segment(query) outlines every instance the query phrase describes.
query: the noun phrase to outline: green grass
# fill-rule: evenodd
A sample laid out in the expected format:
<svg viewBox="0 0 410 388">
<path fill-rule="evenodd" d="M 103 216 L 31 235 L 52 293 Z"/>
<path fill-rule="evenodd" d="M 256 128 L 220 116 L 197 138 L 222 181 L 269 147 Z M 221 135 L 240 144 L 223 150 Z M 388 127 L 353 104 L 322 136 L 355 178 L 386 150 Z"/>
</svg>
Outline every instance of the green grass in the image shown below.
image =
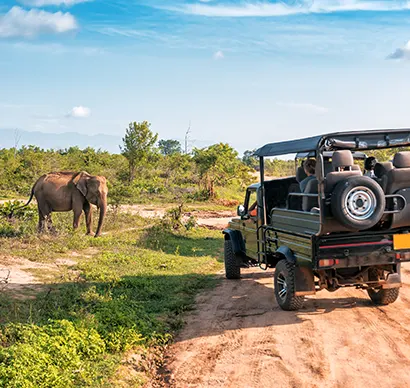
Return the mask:
<svg viewBox="0 0 410 388">
<path fill-rule="evenodd" d="M 182 313 L 192 308 L 195 296 L 201 290 L 214 286 L 216 281 L 215 272 L 221 268 L 222 235 L 220 231 L 212 231 L 200 228 L 178 231 L 164 230 L 161 224 L 147 225 L 154 222 L 130 215 L 109 212 L 102 238 L 85 237 L 84 230 L 74 233 L 70 231 L 71 216 L 67 214 L 56 214 L 55 225 L 59 232 L 57 236 L 38 236 L 34 233 L 36 221 L 35 217 L 17 220 L 11 226 L 17 237 L 0 237 L 0 255 L 26 258 L 34 262 L 53 263 L 58 258 L 70 258 L 77 261 L 76 265 L 55 274 L 59 281 L 45 286 L 35 299 L 14 299 L 12 293 L 3 292 L 0 297 L 0 386 L 15 387 L 70 387 L 139 386 L 149 379 L 152 372 L 152 363 L 146 361 L 148 353 L 160 351 L 172 338 L 173 333 L 182 327 Z M 131 368 L 134 372 L 129 379 L 118 371 L 120 362 L 128 352 L 139 354 L 139 361 Z M 161 362 L 161 356 L 155 356 L 156 363 Z"/>
</svg>

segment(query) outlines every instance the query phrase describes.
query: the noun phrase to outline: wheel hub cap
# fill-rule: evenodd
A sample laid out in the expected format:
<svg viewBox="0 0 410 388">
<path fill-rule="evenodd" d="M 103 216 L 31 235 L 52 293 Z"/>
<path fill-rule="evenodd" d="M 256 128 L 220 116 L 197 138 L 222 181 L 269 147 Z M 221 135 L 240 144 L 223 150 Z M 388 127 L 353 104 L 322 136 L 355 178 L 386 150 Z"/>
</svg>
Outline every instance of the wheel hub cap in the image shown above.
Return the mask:
<svg viewBox="0 0 410 388">
<path fill-rule="evenodd" d="M 371 217 L 375 210 L 377 201 L 374 193 L 368 188 L 363 186 L 352 188 L 352 190 L 347 194 L 345 201 L 345 208 L 350 217 L 356 220 L 365 220 Z"/>
</svg>

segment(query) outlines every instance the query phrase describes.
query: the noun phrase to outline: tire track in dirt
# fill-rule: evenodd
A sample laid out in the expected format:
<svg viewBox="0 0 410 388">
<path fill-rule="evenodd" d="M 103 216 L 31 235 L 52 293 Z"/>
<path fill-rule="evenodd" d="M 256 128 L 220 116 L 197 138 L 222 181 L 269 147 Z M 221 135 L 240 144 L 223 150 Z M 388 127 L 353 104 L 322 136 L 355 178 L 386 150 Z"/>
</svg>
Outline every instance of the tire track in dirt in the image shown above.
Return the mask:
<svg viewBox="0 0 410 388">
<path fill-rule="evenodd" d="M 169 350 L 167 357 L 167 371 L 164 375 L 167 387 L 276 387 L 344 387 L 364 386 L 368 388 L 393 387 L 410 387 L 410 308 L 409 265 L 403 273 L 403 287 L 398 301 L 392 305 L 380 307 L 372 305 L 366 293 L 361 290 L 343 289 L 333 293 L 323 291 L 307 299 L 304 308 L 298 312 L 286 312 L 279 309 L 273 294 L 272 271 L 264 272 L 256 268 L 244 270 L 241 281 L 222 280 L 219 286 L 198 298 L 197 310 L 187 316 L 187 324 Z"/>
</svg>

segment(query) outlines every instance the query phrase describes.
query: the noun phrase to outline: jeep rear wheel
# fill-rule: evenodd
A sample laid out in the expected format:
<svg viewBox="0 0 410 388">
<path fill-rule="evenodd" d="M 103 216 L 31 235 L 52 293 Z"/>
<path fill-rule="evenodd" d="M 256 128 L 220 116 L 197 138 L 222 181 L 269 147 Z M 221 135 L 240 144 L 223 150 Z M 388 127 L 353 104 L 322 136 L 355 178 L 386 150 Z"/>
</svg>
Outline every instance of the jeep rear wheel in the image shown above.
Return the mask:
<svg viewBox="0 0 410 388">
<path fill-rule="evenodd" d="M 377 224 L 383 214 L 385 207 L 385 197 L 380 185 L 368 177 L 362 176 L 352 176 L 337 184 L 331 199 L 331 206 L 334 217 L 342 224 L 350 230 L 363 230 L 368 229 Z"/>
<path fill-rule="evenodd" d="M 387 305 L 392 303 L 396 301 L 399 295 L 399 288 L 392 288 L 390 289 L 368 289 L 367 291 L 369 296 L 373 302 L 377 305 Z"/>
<path fill-rule="evenodd" d="M 240 277 L 240 267 L 237 265 L 236 258 L 231 240 L 225 240 L 224 245 L 224 254 L 225 274 L 227 279 L 239 279 Z"/>
<path fill-rule="evenodd" d="M 284 310 L 288 311 L 297 310 L 302 307 L 304 298 L 301 296 L 295 296 L 295 282 L 294 265 L 290 263 L 286 260 L 280 260 L 276 266 L 274 277 L 274 290 L 276 299 L 280 307 Z"/>
</svg>

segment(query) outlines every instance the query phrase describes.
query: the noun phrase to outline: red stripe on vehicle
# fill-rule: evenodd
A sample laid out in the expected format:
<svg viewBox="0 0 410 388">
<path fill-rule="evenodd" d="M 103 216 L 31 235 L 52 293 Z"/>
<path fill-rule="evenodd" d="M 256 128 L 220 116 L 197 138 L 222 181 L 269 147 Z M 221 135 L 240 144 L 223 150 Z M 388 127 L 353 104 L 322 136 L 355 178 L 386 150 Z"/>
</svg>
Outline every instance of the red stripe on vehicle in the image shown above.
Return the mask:
<svg viewBox="0 0 410 388">
<path fill-rule="evenodd" d="M 331 249 L 335 248 L 352 247 L 366 246 L 373 245 L 384 245 L 388 243 L 392 243 L 392 241 L 390 240 L 382 240 L 384 241 L 374 242 L 368 242 L 356 244 L 351 243 L 351 244 L 330 245 L 326 246 L 319 246 L 319 249 Z"/>
</svg>

